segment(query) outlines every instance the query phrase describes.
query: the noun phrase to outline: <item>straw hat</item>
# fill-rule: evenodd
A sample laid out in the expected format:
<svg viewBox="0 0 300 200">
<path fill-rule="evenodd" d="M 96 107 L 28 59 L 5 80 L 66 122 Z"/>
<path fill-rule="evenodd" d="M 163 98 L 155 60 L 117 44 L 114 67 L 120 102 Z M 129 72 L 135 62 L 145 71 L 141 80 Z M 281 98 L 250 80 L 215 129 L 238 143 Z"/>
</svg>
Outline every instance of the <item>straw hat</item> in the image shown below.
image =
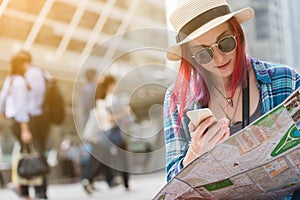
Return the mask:
<svg viewBox="0 0 300 200">
<path fill-rule="evenodd" d="M 253 18 L 254 14 L 253 9 L 249 7 L 233 12 L 231 12 L 228 4 L 226 0 L 180 0 L 176 8 L 173 12 L 170 17 L 170 21 L 174 28 L 177 34 L 176 39 L 177 44 L 168 48 L 167 53 L 167 57 L 169 60 L 176 61 L 181 59 L 181 45 L 190 41 L 200 36 L 208 31 L 230 19 L 231 17 L 235 17 L 240 24 L 245 22 Z"/>
</svg>

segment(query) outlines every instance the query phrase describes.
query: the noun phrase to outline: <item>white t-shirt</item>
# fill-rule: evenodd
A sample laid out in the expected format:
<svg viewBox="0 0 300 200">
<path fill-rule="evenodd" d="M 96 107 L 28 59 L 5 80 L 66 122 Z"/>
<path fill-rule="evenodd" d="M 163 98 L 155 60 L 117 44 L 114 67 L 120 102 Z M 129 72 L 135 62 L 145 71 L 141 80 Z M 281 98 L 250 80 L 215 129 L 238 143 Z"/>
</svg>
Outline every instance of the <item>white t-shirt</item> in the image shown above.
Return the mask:
<svg viewBox="0 0 300 200">
<path fill-rule="evenodd" d="M 5 113 L 6 117 L 10 118 L 14 118 L 16 121 L 21 122 L 28 122 L 30 117 L 29 112 L 29 108 L 28 104 L 30 101 L 30 94 L 26 80 L 23 76 L 19 75 L 13 75 L 11 76 L 7 76 L 5 80 L 4 81 L 3 86 L 0 97 L 0 111 L 2 114 L 5 110 Z"/>
<path fill-rule="evenodd" d="M 28 122 L 31 115 L 32 116 L 37 116 L 42 114 L 42 106 L 44 99 L 46 88 L 46 84 L 44 74 L 42 70 L 38 68 L 33 66 L 29 66 L 26 72 L 24 77 L 20 75 L 7 76 L 4 82 L 0 97 L 0 111 L 1 113 L 5 112 L 6 117 L 11 118 L 15 118 L 16 121 L 21 122 Z M 30 86 L 30 88 L 27 87 Z"/>
<path fill-rule="evenodd" d="M 29 103 L 29 108 L 31 116 L 37 116 L 42 114 L 42 105 L 44 101 L 45 94 L 46 88 L 45 78 L 42 70 L 38 68 L 33 66 L 29 66 L 25 74 L 26 79 L 31 87 L 30 94 L 31 101 Z"/>
</svg>

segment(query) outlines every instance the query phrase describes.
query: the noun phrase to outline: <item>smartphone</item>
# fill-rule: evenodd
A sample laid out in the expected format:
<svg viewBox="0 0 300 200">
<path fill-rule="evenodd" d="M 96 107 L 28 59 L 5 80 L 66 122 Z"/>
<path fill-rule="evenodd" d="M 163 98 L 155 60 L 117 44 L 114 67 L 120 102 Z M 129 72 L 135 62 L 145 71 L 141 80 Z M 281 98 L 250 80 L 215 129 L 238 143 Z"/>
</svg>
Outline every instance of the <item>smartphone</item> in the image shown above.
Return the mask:
<svg viewBox="0 0 300 200">
<path fill-rule="evenodd" d="M 200 108 L 202 109 L 191 110 L 186 113 L 189 118 L 195 126 L 197 126 L 204 120 L 209 117 L 214 116 L 212 112 L 209 108 Z"/>
</svg>

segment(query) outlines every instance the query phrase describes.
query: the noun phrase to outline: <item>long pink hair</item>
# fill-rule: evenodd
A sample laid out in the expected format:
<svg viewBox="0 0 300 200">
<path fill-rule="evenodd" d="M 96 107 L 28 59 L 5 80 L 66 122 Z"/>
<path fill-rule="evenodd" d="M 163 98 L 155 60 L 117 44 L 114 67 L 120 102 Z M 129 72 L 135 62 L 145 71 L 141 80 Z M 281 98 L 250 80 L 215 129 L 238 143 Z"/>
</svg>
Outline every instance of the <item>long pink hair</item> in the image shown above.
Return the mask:
<svg viewBox="0 0 300 200">
<path fill-rule="evenodd" d="M 180 125 L 185 110 L 191 102 L 197 102 L 203 107 L 207 107 L 210 99 L 210 94 L 207 85 L 205 81 L 205 72 L 196 67 L 190 62 L 185 58 L 189 58 L 188 52 L 183 49 L 183 54 L 178 74 L 174 86 L 171 96 L 171 101 L 169 107 L 170 111 L 173 112 L 177 109 L 177 104 L 180 104 L 178 112 L 178 125 Z M 232 98 L 238 85 L 241 84 L 244 88 L 247 84 L 247 71 L 250 66 L 250 60 L 247 58 L 245 50 L 245 35 L 241 26 L 237 20 L 233 16 L 228 22 L 233 31 L 236 35 L 237 45 L 236 54 L 236 58 L 235 67 L 232 75 L 231 84 L 231 96 Z"/>
</svg>

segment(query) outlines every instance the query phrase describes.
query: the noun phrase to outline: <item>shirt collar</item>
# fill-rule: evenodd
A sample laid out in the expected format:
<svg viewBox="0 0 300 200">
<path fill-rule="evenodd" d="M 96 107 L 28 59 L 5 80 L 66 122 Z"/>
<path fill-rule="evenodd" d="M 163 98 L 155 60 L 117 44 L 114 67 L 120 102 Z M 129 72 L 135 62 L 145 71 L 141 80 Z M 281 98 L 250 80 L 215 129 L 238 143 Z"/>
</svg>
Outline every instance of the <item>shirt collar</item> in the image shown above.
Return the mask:
<svg viewBox="0 0 300 200">
<path fill-rule="evenodd" d="M 269 84 L 271 83 L 271 79 L 268 72 L 267 63 L 265 63 L 261 61 L 254 58 L 251 58 L 251 62 L 252 64 L 256 75 L 257 81 L 259 81 L 264 84 Z"/>
</svg>

